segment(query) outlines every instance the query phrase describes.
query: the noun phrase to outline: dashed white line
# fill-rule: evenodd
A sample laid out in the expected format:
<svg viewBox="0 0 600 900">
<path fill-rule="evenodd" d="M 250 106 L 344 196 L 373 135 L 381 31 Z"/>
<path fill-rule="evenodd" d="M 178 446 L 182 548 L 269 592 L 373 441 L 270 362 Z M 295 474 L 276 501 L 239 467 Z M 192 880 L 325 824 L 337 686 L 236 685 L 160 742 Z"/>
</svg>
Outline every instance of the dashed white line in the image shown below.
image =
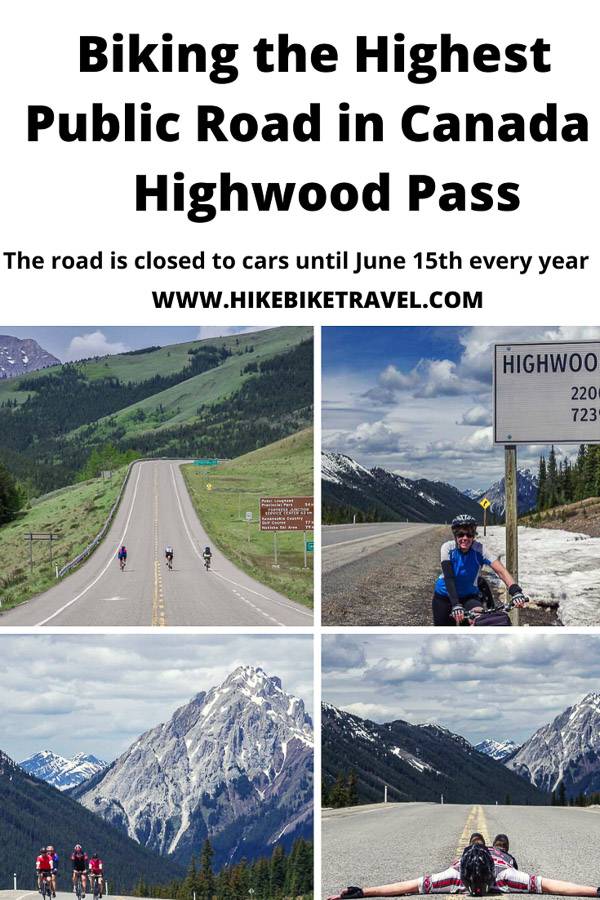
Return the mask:
<svg viewBox="0 0 600 900">
<path fill-rule="evenodd" d="M 110 556 L 106 565 L 94 580 L 89 584 L 77 595 L 45 619 L 37 623 L 34 627 L 42 626 L 53 619 L 76 602 L 90 590 L 103 576 L 112 563 L 117 551 Z M 119 545 L 124 544 L 127 531 L 129 526 L 133 511 L 142 469 L 144 463 L 140 463 L 140 465 L 129 512 L 123 533 L 119 541 Z"/>
</svg>

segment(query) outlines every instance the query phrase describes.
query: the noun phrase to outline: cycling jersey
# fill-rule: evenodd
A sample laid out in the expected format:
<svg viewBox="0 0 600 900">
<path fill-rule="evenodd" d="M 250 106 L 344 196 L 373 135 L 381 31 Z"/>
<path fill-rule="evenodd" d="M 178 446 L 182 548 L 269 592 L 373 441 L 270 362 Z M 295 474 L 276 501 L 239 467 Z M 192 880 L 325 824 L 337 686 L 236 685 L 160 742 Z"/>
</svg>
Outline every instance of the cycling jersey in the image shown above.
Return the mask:
<svg viewBox="0 0 600 900">
<path fill-rule="evenodd" d="M 169 547 L 166 547 L 165 551 L 165 555 L 168 556 L 173 556 L 173 548 Z"/>
<path fill-rule="evenodd" d="M 128 557 L 127 556 L 127 550 L 122 548 L 118 552 L 118 558 L 121 559 Z"/>
<path fill-rule="evenodd" d="M 89 867 L 90 873 L 95 874 L 102 874 L 103 864 L 101 859 L 97 858 L 90 860 Z"/>
<path fill-rule="evenodd" d="M 454 575 L 456 587 L 459 598 L 473 596 L 478 594 L 478 587 L 477 583 L 482 565 L 491 565 L 491 560 L 487 557 L 483 545 L 478 541 L 473 541 L 470 549 L 465 553 L 461 552 L 452 539 L 441 546 L 441 561 L 450 561 Z M 447 597 L 448 593 L 444 577 L 440 575 L 435 584 L 435 593 Z"/>
<path fill-rule="evenodd" d="M 36 860 L 36 870 L 42 872 L 51 872 L 53 867 L 53 860 L 48 854 L 44 854 L 38 856 Z"/>
<path fill-rule="evenodd" d="M 542 893 L 542 877 L 519 871 L 511 866 L 509 855 L 495 848 L 487 848 L 494 863 L 495 874 L 494 883 L 490 890 L 491 892 L 516 893 Z M 422 894 L 437 893 L 468 893 L 460 877 L 460 859 L 456 859 L 447 870 L 431 875 L 425 875 L 418 879 L 418 892 Z"/>
<path fill-rule="evenodd" d="M 71 856 L 72 866 L 74 871 L 86 871 L 88 858 L 87 853 L 82 852 L 80 853 L 73 853 Z"/>
</svg>

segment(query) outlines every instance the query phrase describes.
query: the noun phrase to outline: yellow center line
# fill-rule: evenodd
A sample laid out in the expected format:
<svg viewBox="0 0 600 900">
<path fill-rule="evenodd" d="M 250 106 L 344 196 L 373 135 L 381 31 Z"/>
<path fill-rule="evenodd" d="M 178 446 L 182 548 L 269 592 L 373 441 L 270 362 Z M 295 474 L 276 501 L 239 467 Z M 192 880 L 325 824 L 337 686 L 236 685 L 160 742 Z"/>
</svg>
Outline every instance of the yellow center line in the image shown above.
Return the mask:
<svg viewBox="0 0 600 900">
<path fill-rule="evenodd" d="M 470 810 L 456 849 L 456 856 L 460 857 L 464 848 L 469 844 L 469 840 L 472 833 L 477 832 L 481 833 L 487 846 L 491 845 L 487 823 L 484 810 L 481 805 L 475 805 Z"/>
</svg>

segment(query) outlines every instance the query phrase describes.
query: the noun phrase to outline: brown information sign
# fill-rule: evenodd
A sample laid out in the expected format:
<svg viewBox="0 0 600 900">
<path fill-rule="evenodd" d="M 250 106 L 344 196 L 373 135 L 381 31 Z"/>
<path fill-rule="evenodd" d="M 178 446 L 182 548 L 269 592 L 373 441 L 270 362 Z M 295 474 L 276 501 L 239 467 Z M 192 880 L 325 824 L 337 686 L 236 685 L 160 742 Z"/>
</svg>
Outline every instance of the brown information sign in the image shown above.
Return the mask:
<svg viewBox="0 0 600 900">
<path fill-rule="evenodd" d="M 262 497 L 260 501 L 260 531 L 312 531 L 314 527 L 314 497 Z"/>
</svg>

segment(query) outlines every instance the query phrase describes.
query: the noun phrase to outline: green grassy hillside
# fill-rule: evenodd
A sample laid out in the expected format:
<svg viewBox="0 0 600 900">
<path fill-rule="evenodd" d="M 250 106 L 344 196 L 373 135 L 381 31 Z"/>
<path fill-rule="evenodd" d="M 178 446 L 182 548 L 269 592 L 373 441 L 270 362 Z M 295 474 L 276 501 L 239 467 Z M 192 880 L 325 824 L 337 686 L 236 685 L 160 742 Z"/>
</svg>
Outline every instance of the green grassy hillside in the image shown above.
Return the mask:
<svg viewBox="0 0 600 900">
<path fill-rule="evenodd" d="M 313 496 L 313 429 L 305 429 L 296 434 L 208 470 L 191 465 L 182 467 L 188 490 L 201 521 L 214 542 L 236 565 L 255 578 L 291 598 L 311 607 L 313 596 L 313 556 L 308 553 L 308 569 L 304 569 L 303 536 L 302 532 L 284 532 L 277 534 L 279 570 L 273 568 L 273 534 L 259 531 L 259 501 L 261 496 Z M 249 526 L 244 519 L 247 511 L 253 512 L 253 521 Z M 312 540 L 312 533 L 306 536 Z"/>
<path fill-rule="evenodd" d="M 93 450 L 108 446 L 138 455 L 161 456 L 215 455 L 233 457 L 280 438 L 312 423 L 312 328 L 304 327 L 275 329 L 134 352 L 55 367 L 0 383 L 0 461 L 35 494 L 73 482 L 80 477 Z"/>
<path fill-rule="evenodd" d="M 122 469 L 114 472 L 110 479 L 97 479 L 59 490 L 37 501 L 14 521 L 0 528 L 0 599 L 2 603 L 0 610 L 6 610 L 47 589 L 55 583 L 55 563 L 61 567 L 81 552 L 101 529 L 116 498 L 127 469 Z M 29 545 L 24 537 L 29 532 L 39 533 L 50 532 L 59 534 L 59 540 L 52 543 L 53 565 L 50 564 L 48 542 L 35 542 L 33 546 L 33 570 L 30 569 Z"/>
</svg>

